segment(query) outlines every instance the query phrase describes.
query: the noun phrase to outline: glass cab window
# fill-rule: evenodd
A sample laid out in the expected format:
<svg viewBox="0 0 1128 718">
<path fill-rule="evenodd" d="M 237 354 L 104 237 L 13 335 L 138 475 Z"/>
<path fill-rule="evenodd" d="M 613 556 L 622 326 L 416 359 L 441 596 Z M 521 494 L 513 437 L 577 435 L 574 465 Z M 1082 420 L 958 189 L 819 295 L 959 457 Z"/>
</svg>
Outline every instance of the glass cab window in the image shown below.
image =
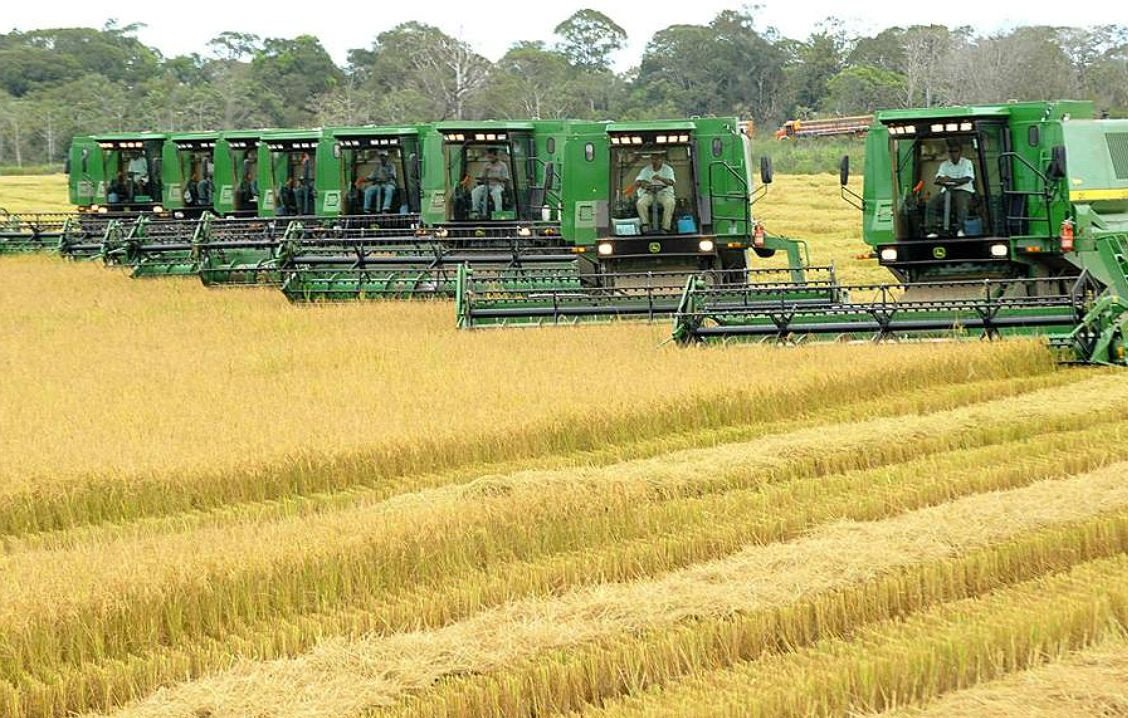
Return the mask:
<svg viewBox="0 0 1128 718">
<path fill-rule="evenodd" d="M 214 182 L 213 148 L 209 146 L 183 146 L 178 146 L 177 156 L 179 167 L 179 175 L 182 180 L 181 198 L 186 206 L 208 207 L 212 206 Z"/>
<path fill-rule="evenodd" d="M 406 151 L 399 142 L 373 146 L 365 140 L 341 140 L 340 156 L 341 186 L 350 189 L 343 196 L 344 214 L 406 214 L 418 211 L 418 185 L 414 170 L 415 155 Z"/>
<path fill-rule="evenodd" d="M 932 236 L 964 237 L 1005 236 L 1002 220 L 1003 186 L 998 172 L 999 158 L 1003 151 L 1003 132 L 1000 126 L 980 125 L 977 132 L 919 137 L 900 137 L 892 139 L 894 164 L 894 221 L 898 240 L 920 239 Z M 974 176 L 974 181 L 952 184 L 952 180 L 958 182 L 969 165 Z"/>
<path fill-rule="evenodd" d="M 259 190 L 258 185 L 258 170 L 257 143 L 253 141 L 238 141 L 229 143 L 229 154 L 231 165 L 231 175 L 235 180 L 235 190 L 233 194 L 233 201 L 235 212 L 246 213 L 253 213 L 257 212 Z"/>
<path fill-rule="evenodd" d="M 108 179 L 106 187 L 106 202 L 113 208 L 157 203 L 161 195 L 160 160 L 161 140 L 141 141 L 102 142 L 105 175 Z"/>
<path fill-rule="evenodd" d="M 656 142 L 653 138 L 625 136 L 611 139 L 611 187 L 613 228 L 614 234 L 626 236 L 644 233 L 679 233 L 678 220 L 698 226 L 696 186 L 692 145 L 687 137 L 684 143 Z M 672 186 L 656 178 L 672 176 L 674 181 Z"/>
<path fill-rule="evenodd" d="M 529 186 L 526 169 L 531 156 L 530 150 L 532 138 L 528 133 L 449 133 L 445 135 L 443 148 L 448 198 L 448 219 L 452 221 L 503 221 L 529 218 L 531 210 L 529 206 Z"/>
<path fill-rule="evenodd" d="M 313 142 L 273 143 L 267 144 L 270 150 L 272 187 L 275 194 L 275 213 L 280 216 L 306 216 L 313 215 L 315 211 L 316 149 Z"/>
</svg>

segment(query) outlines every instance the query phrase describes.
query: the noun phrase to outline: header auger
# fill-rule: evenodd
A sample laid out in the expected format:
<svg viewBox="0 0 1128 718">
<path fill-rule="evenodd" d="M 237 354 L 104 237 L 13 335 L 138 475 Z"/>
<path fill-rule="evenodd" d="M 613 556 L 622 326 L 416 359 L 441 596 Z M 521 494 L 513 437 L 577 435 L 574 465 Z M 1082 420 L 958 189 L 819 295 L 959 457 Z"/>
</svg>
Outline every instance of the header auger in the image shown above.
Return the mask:
<svg viewBox="0 0 1128 718">
<path fill-rule="evenodd" d="M 1045 336 L 1065 361 L 1125 365 L 1125 299 L 1128 293 L 1128 166 L 1124 162 L 1128 120 L 1093 120 L 1091 104 L 1080 102 L 1031 102 L 992 106 L 880 112 L 867 138 L 865 180 L 861 203 L 864 238 L 879 260 L 901 281 L 887 285 L 836 286 L 836 301 L 821 307 L 798 306 L 782 298 L 768 306 L 719 302 L 704 281 L 690 282 L 675 320 L 674 338 L 682 343 L 752 337 L 789 342 L 814 337 L 873 339 L 968 336 L 988 339 L 1015 334 Z M 844 196 L 850 168 L 845 157 L 841 169 Z M 955 183 L 952 175 L 971 176 Z"/>
</svg>

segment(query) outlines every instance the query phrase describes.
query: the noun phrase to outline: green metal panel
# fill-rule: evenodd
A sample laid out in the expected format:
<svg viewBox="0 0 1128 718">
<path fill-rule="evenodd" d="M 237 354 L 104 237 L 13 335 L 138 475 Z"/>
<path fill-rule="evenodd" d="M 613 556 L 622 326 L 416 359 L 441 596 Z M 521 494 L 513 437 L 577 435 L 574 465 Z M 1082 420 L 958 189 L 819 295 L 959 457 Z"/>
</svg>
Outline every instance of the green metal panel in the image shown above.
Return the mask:
<svg viewBox="0 0 1128 718">
<path fill-rule="evenodd" d="M 221 133 L 216 142 L 215 155 L 214 199 L 213 203 L 214 211 L 221 216 L 245 216 L 257 214 L 258 180 L 258 145 L 262 131 L 231 131 Z"/>
<path fill-rule="evenodd" d="M 69 160 L 68 187 L 70 203 L 82 209 L 86 209 L 95 204 L 104 202 L 106 178 L 104 165 L 101 160 L 101 151 L 95 140 L 88 136 L 78 136 L 73 139 L 68 156 Z"/>
</svg>

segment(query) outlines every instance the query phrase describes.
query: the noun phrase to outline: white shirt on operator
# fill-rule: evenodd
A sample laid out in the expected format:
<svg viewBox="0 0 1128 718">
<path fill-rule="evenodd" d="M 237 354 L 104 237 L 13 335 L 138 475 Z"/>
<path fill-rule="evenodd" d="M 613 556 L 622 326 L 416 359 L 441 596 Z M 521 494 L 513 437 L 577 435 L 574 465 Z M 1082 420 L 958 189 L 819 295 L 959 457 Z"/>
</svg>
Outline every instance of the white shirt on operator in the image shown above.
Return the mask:
<svg viewBox="0 0 1128 718">
<path fill-rule="evenodd" d="M 952 187 L 952 189 L 962 190 L 971 193 L 975 191 L 974 185 L 975 175 L 973 162 L 965 157 L 961 157 L 958 161 L 954 163 L 947 159 L 942 162 L 939 167 L 936 176 L 938 178 L 944 176 L 953 179 L 957 179 L 970 178 L 970 181 L 960 185 Z"/>
<path fill-rule="evenodd" d="M 647 164 L 640 172 L 635 182 L 642 182 L 642 189 L 661 194 L 666 193 L 673 194 L 674 190 L 675 175 L 673 169 L 669 164 L 663 163 L 661 167 L 656 171 L 651 164 Z M 668 185 L 656 190 L 651 188 L 652 180 L 656 176 L 669 181 Z"/>
</svg>

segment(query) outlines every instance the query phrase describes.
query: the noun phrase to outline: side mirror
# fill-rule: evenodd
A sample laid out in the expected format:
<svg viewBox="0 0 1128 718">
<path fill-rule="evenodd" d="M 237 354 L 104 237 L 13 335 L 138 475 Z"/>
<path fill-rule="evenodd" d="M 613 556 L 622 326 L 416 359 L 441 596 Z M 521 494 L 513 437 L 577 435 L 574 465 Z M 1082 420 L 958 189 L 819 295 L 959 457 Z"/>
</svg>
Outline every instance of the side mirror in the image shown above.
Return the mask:
<svg viewBox="0 0 1128 718">
<path fill-rule="evenodd" d="M 544 188 L 548 190 L 552 189 L 554 185 L 556 176 L 554 163 L 550 162 L 545 165 L 544 176 Z"/>
<path fill-rule="evenodd" d="M 761 156 L 760 161 L 760 176 L 762 184 L 771 184 L 773 179 L 773 171 L 771 158 L 768 156 Z"/>
<path fill-rule="evenodd" d="M 64 173 L 69 175 L 71 171 L 71 162 L 69 157 L 64 159 Z"/>
<path fill-rule="evenodd" d="M 1064 178 L 1067 174 L 1066 149 L 1063 145 L 1054 145 L 1051 151 L 1051 162 L 1048 171 L 1049 177 L 1054 180 L 1059 180 Z"/>
<path fill-rule="evenodd" d="M 88 164 L 89 156 L 90 152 L 88 148 L 83 148 L 81 154 L 81 170 L 84 174 L 88 172 Z"/>
<path fill-rule="evenodd" d="M 840 184 L 843 188 L 848 185 L 850 172 L 849 164 L 850 164 L 848 155 L 843 155 L 839 163 Z"/>
</svg>

